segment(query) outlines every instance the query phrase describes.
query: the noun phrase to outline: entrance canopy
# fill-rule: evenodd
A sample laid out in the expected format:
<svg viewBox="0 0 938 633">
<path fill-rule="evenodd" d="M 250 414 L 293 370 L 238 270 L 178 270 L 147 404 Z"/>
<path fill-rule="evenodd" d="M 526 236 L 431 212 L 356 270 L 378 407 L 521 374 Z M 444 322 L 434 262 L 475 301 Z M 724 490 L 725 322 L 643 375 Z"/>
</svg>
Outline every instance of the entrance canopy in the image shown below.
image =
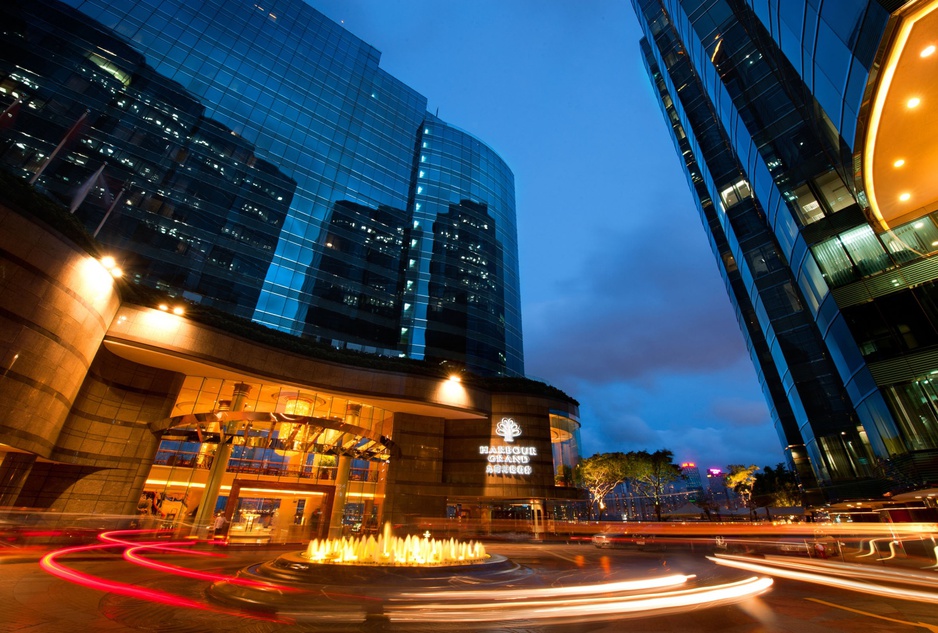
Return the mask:
<svg viewBox="0 0 938 633">
<path fill-rule="evenodd" d="M 328 455 L 342 455 L 369 461 L 386 461 L 400 451 L 391 440 L 368 429 L 345 422 L 338 418 L 327 418 L 271 412 L 240 412 L 222 411 L 215 412 L 186 414 L 172 418 L 169 427 L 162 434 L 162 440 L 205 443 L 229 443 L 250 447 Z"/>
</svg>

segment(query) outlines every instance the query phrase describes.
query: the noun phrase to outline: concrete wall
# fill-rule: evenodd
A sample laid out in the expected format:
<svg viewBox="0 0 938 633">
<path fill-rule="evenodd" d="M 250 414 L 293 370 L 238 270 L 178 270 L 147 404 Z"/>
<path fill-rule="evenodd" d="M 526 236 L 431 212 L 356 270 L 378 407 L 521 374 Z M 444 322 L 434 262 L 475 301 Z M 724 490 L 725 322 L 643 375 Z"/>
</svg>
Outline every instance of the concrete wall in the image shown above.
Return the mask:
<svg viewBox="0 0 938 633">
<path fill-rule="evenodd" d="M 159 443 L 158 437 L 151 429 L 169 416 L 184 378 L 182 374 L 147 367 L 118 357 L 102 348 L 92 365 L 64 424 L 52 456 L 56 463 L 36 464 L 21 493 L 16 504 L 71 512 L 133 514 Z"/>
<path fill-rule="evenodd" d="M 66 416 L 119 305 L 113 278 L 95 259 L 49 230 L 44 230 L 17 213 L 0 205 L 0 362 L 0 408 L 5 414 L 0 420 L 0 442 L 46 457 L 50 456 Z"/>
<path fill-rule="evenodd" d="M 0 204 L 0 408 L 4 413 L 0 420 L 0 443 L 24 452 L 0 454 L 0 469 L 14 476 L 0 480 L 0 505 L 13 503 L 36 457 L 51 458 L 63 425 L 107 330 L 120 304 L 112 276 L 92 257 L 52 230 Z"/>
</svg>

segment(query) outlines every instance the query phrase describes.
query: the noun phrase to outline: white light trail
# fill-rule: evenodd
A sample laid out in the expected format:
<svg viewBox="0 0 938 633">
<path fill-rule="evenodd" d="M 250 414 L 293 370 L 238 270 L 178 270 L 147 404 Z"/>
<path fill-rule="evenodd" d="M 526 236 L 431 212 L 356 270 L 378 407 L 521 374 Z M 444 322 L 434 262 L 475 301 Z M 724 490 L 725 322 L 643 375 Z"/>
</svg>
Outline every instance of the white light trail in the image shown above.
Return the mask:
<svg viewBox="0 0 938 633">
<path fill-rule="evenodd" d="M 938 603 L 938 593 L 919 591 L 907 588 L 891 587 L 841 578 L 828 574 L 817 573 L 817 568 L 813 569 L 808 565 L 803 565 L 804 571 L 783 568 L 774 561 L 770 564 L 760 564 L 746 560 L 742 557 L 719 556 L 706 558 L 718 564 L 763 574 L 817 584 L 886 597 L 928 603 Z M 788 567 L 796 566 L 790 563 Z"/>
<path fill-rule="evenodd" d="M 541 600 L 518 602 L 488 602 L 476 604 L 424 604 L 409 606 L 391 606 L 385 609 L 385 615 L 393 622 L 491 622 L 543 620 L 561 621 L 570 620 L 586 621 L 606 617 L 622 618 L 637 615 L 672 613 L 704 606 L 709 607 L 741 601 L 762 594 L 772 586 L 772 579 L 753 577 L 739 582 L 664 593 L 627 596 L 607 596 L 569 600 Z"/>
</svg>

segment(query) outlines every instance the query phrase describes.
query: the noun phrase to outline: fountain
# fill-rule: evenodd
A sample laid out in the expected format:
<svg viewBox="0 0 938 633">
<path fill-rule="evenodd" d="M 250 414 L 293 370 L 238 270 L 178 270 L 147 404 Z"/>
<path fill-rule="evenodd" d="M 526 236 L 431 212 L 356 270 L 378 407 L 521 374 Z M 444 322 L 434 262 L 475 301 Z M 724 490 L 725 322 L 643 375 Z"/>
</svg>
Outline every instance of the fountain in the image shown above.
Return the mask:
<svg viewBox="0 0 938 633">
<path fill-rule="evenodd" d="M 382 534 L 377 539 L 373 536 L 350 539 L 328 539 L 311 541 L 303 557 L 313 562 L 321 564 L 338 564 L 400 566 L 419 566 L 423 567 L 478 564 L 485 561 L 488 557 L 482 544 L 474 541 L 460 542 L 454 539 L 438 540 L 427 537 L 408 536 L 403 539 L 392 535 L 390 523 L 386 523 Z"/>
<path fill-rule="evenodd" d="M 210 597 L 227 605 L 297 613 L 322 607 L 321 601 L 311 601 L 311 593 L 320 596 L 344 596 L 339 602 L 353 595 L 360 601 L 376 600 L 376 606 L 386 596 L 404 587 L 430 589 L 505 583 L 529 576 L 531 571 L 499 555 L 486 553 L 484 546 L 476 541 L 439 540 L 424 536 L 411 535 L 401 538 L 393 535 L 390 524 L 386 524 L 380 536 L 312 540 L 304 551 L 284 553 L 273 560 L 253 565 L 239 571 L 232 580 L 217 582 L 207 591 Z"/>
</svg>

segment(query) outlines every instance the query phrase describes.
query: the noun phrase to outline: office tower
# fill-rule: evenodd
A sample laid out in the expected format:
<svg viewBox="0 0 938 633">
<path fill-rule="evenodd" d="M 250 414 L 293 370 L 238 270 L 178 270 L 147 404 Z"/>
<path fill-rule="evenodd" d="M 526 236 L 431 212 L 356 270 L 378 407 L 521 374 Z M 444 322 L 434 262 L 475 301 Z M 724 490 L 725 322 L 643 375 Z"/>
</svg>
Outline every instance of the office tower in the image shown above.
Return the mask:
<svg viewBox="0 0 938 633">
<path fill-rule="evenodd" d="M 798 475 L 810 504 L 891 494 L 893 499 L 938 482 L 938 397 L 933 380 L 938 371 L 938 270 L 934 265 L 938 244 L 938 195 L 932 174 L 935 124 L 938 28 L 936 2 L 739 0 L 632 0 L 644 32 L 641 46 L 648 72 L 680 154 L 708 238 L 750 352 L 789 465 Z"/>
<path fill-rule="evenodd" d="M 681 473 L 683 477 L 683 489 L 694 495 L 703 491 L 699 469 L 695 462 L 682 462 L 680 466 Z"/>
<path fill-rule="evenodd" d="M 380 53 L 300 0 L 278 0 L 261 5 L 245 1 L 13 0 L 0 9 L 4 23 L 0 73 L 0 165 L 75 208 L 75 216 L 109 248 L 117 250 L 132 282 L 333 346 L 389 356 L 452 362 L 487 375 L 524 375 L 513 174 L 503 160 L 484 143 L 426 111 L 427 99 L 379 68 Z"/>
</svg>

